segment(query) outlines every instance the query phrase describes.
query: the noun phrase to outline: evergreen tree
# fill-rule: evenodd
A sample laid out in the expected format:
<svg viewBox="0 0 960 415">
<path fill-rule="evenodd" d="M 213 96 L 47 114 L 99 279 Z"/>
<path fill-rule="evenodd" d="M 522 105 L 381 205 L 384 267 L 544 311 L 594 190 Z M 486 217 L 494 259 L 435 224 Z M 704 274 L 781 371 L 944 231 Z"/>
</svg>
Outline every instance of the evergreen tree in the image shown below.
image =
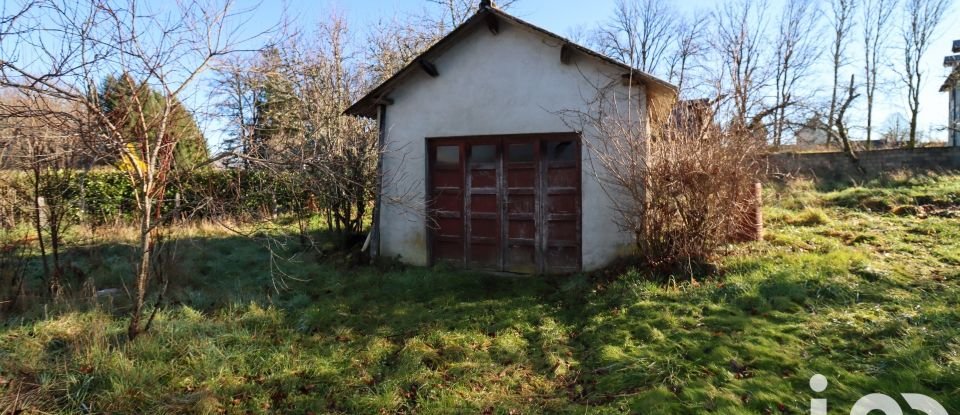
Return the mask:
<svg viewBox="0 0 960 415">
<path fill-rule="evenodd" d="M 146 135 L 151 138 L 150 142 L 156 142 L 157 128 L 163 115 L 163 101 L 161 93 L 142 83 L 136 81 L 128 74 L 124 74 L 119 77 L 110 76 L 105 79 L 100 94 L 100 101 L 105 113 L 109 115 L 113 122 L 126 130 L 125 136 L 134 137 Z M 172 162 L 175 168 L 189 169 L 205 161 L 209 156 L 205 139 L 193 116 L 179 101 L 175 101 L 170 114 L 171 119 L 166 134 L 177 137 L 181 137 L 173 152 Z M 141 159 L 146 158 L 146 154 L 141 154 Z M 141 113 L 144 119 L 140 120 Z"/>
</svg>

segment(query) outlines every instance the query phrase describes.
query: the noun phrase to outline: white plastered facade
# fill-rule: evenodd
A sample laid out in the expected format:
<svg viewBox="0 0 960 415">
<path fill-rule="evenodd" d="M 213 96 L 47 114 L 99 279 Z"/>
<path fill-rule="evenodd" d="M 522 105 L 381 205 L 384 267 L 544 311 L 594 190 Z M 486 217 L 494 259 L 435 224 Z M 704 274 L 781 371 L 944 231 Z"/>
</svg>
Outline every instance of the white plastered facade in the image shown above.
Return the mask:
<svg viewBox="0 0 960 415">
<path fill-rule="evenodd" d="M 427 137 L 444 137 L 539 133 L 582 132 L 582 264 L 584 271 L 599 268 L 632 249 L 632 236 L 618 225 L 616 206 L 610 199 L 611 187 L 604 179 L 604 170 L 595 156 L 597 136 L 560 113 L 588 113 L 595 110 L 599 87 L 614 88 L 622 101 L 632 108 L 633 117 L 644 117 L 646 100 L 644 87 L 635 85 L 630 89 L 622 80 L 623 68 L 582 53 L 575 53 L 567 64 L 560 63 L 562 41 L 518 24 L 500 24 L 499 34 L 494 34 L 481 25 L 471 29 L 446 50 L 430 58 L 440 74 L 433 78 L 423 71 L 412 72 L 389 93 L 392 104 L 385 107 L 384 124 L 383 180 L 380 219 L 380 255 L 415 265 L 429 265 L 428 230 L 424 207 L 427 168 L 426 141 Z"/>
</svg>

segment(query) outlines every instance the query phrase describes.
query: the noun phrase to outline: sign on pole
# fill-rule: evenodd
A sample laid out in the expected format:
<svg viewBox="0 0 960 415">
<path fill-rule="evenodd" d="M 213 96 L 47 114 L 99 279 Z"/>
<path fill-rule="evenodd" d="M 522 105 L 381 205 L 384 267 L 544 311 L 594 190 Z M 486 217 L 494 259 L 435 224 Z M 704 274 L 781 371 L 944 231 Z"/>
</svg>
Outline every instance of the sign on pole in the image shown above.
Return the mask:
<svg viewBox="0 0 960 415">
<path fill-rule="evenodd" d="M 953 55 L 951 56 L 945 56 L 943 65 L 946 67 L 955 67 L 960 66 L 960 55 Z"/>
</svg>

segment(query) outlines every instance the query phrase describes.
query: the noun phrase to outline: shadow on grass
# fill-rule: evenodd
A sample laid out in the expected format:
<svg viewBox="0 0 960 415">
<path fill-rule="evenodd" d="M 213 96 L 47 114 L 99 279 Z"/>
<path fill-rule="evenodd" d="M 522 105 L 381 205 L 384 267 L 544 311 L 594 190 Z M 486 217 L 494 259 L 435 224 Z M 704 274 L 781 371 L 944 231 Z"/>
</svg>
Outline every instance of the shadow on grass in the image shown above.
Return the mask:
<svg viewBox="0 0 960 415">
<path fill-rule="evenodd" d="M 565 387 L 573 381 L 578 351 L 571 342 L 575 326 L 586 317 L 584 304 L 568 300 L 585 297 L 588 283 L 567 282 L 587 277 L 504 277 L 450 270 L 398 267 L 387 269 L 370 266 L 346 268 L 328 264 L 335 253 L 280 245 L 272 255 L 259 241 L 241 237 L 179 238 L 168 245 L 176 255 L 163 269 L 172 284 L 152 332 L 131 343 L 122 336 L 130 299 L 123 292 L 131 283 L 134 248 L 120 243 L 67 249 L 64 262 L 85 272 L 67 276 L 74 302 L 61 308 L 37 308 L 21 315 L 1 332 L 0 349 L 22 360 L 20 379 L 47 376 L 52 389 L 45 392 L 52 398 L 55 390 L 77 391 L 76 374 L 89 374 L 98 380 L 85 386 L 87 399 L 103 410 L 131 411 L 152 408 L 191 412 L 202 406 L 258 411 L 271 406 L 288 410 L 374 412 L 383 407 L 456 408 L 479 412 L 495 404 L 529 408 L 566 401 Z M 53 398 L 36 401 L 36 409 L 78 410 L 72 402 Z M 38 259 L 33 259 L 31 285 L 39 287 Z M 93 298 L 92 292 L 118 289 L 116 295 Z M 120 392 L 143 390 L 131 397 Z"/>
<path fill-rule="evenodd" d="M 661 413 L 744 412 L 801 413 L 809 406 L 808 378 L 820 372 L 837 381 L 825 396 L 840 403 L 874 390 L 894 389 L 898 378 L 911 379 L 906 392 L 956 394 L 949 389 L 957 375 L 941 367 L 950 363 L 957 312 L 942 310 L 905 322 L 897 316 L 912 315 L 914 304 L 898 304 L 884 290 L 902 287 L 868 273 L 851 273 L 848 255 L 812 254 L 751 260 L 729 267 L 729 277 L 671 288 L 628 276 L 504 277 L 442 269 L 403 267 L 338 267 L 330 264 L 332 252 L 299 249 L 293 241 L 273 257 L 257 240 L 239 237 L 183 238 L 176 242 L 176 260 L 168 265 L 172 288 L 153 332 L 131 343 L 121 341 L 125 323 L 123 295 L 86 312 L 67 312 L 21 322 L 0 332 L 0 366 L 8 371 L 15 359 L 20 379 L 45 379 L 33 409 L 54 412 L 78 412 L 81 403 L 99 412 L 271 412 L 315 413 L 584 412 L 602 405 L 610 412 Z M 128 245 L 71 250 L 69 259 L 87 272 L 97 289 L 121 287 L 130 275 Z M 937 330 L 923 335 L 920 326 Z M 282 257 L 279 270 L 270 263 Z"/>
</svg>

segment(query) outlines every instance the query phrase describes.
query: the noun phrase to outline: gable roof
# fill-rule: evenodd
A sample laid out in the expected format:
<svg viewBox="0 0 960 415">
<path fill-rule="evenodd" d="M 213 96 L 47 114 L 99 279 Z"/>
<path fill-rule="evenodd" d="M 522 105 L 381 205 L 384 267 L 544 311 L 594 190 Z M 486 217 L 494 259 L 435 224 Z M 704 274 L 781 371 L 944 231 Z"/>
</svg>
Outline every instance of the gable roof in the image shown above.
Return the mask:
<svg viewBox="0 0 960 415">
<path fill-rule="evenodd" d="M 475 26 L 485 22 L 494 22 L 499 19 L 530 29 L 545 36 L 552 38 L 580 53 L 610 65 L 620 68 L 625 72 L 624 77 L 631 77 L 647 86 L 655 95 L 666 94 L 672 97 L 677 96 L 677 87 L 668 82 L 587 48 L 576 44 L 565 38 L 506 13 L 493 6 L 481 5 L 478 11 L 471 17 L 414 59 L 392 76 L 373 89 L 344 111 L 345 114 L 371 118 L 375 118 L 378 105 L 384 102 L 389 102 L 387 95 L 412 72 L 420 70 L 421 62 L 426 58 L 443 52 L 452 46 Z"/>
</svg>

